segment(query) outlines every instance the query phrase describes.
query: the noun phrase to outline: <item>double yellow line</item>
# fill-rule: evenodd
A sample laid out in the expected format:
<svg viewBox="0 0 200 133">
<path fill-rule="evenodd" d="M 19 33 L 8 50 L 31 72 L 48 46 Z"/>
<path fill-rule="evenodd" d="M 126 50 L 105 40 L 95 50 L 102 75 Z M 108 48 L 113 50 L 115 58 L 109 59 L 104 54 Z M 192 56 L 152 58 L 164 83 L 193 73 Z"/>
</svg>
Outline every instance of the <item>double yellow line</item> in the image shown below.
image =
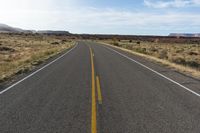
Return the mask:
<svg viewBox="0 0 200 133">
<path fill-rule="evenodd" d="M 97 90 L 98 96 L 98 100 L 99 104 L 102 104 L 102 98 L 101 89 L 99 76 L 96 76 Z"/>
<path fill-rule="evenodd" d="M 95 74 L 94 59 L 94 52 L 93 54 L 91 47 L 90 49 L 91 63 L 92 79 L 92 108 L 91 112 L 92 110 L 91 117 L 91 133 L 97 133 L 97 111 L 96 106 L 97 108 L 96 103 L 96 97 L 95 86 L 96 88 L 95 81 Z M 102 104 L 102 97 L 100 85 L 100 81 L 98 76 L 96 76 L 97 89 L 98 97 L 99 104 Z"/>
</svg>

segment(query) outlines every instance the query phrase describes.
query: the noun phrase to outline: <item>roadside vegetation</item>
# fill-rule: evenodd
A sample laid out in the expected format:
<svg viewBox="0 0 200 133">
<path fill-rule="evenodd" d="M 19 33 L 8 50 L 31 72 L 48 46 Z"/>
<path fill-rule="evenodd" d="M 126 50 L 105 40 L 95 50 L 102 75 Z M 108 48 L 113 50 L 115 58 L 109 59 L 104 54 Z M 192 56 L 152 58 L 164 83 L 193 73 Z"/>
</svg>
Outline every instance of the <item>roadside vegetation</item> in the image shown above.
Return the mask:
<svg viewBox="0 0 200 133">
<path fill-rule="evenodd" d="M 159 40 L 156 39 L 155 41 L 151 42 L 146 41 L 130 40 L 121 40 L 113 39 L 111 40 L 104 40 L 104 42 L 111 44 L 111 45 L 126 49 L 133 53 L 143 56 L 147 58 L 163 64 L 169 66 L 170 66 L 181 72 L 183 72 L 187 74 L 190 74 L 196 77 L 200 78 L 200 45 L 199 43 L 193 44 L 195 43 L 182 43 L 184 44 L 176 43 L 159 43 Z"/>
<path fill-rule="evenodd" d="M 73 46 L 73 41 L 64 36 L 43 35 L 35 34 L 0 34 L 0 82 L 2 82 L 8 79 L 17 74 L 19 74 L 30 71 L 32 69 L 36 66 L 42 63 L 49 58 Z"/>
</svg>

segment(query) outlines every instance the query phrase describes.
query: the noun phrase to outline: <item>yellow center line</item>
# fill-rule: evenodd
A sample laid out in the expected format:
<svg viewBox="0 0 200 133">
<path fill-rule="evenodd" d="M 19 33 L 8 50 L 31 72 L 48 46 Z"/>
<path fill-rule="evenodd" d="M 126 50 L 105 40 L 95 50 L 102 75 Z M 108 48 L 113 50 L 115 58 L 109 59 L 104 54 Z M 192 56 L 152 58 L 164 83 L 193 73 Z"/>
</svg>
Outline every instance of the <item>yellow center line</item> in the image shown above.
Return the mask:
<svg viewBox="0 0 200 133">
<path fill-rule="evenodd" d="M 96 76 L 97 90 L 98 96 L 98 100 L 99 104 L 102 104 L 102 96 L 101 91 L 100 80 L 98 76 Z"/>
<path fill-rule="evenodd" d="M 91 122 L 91 133 L 97 133 L 97 126 L 96 122 L 97 124 L 96 119 L 97 119 L 96 116 L 97 118 L 96 113 L 96 101 L 95 86 L 95 75 L 94 64 L 93 53 L 91 47 L 90 49 L 91 60 L 91 64 L 92 78 L 92 107 Z"/>
</svg>

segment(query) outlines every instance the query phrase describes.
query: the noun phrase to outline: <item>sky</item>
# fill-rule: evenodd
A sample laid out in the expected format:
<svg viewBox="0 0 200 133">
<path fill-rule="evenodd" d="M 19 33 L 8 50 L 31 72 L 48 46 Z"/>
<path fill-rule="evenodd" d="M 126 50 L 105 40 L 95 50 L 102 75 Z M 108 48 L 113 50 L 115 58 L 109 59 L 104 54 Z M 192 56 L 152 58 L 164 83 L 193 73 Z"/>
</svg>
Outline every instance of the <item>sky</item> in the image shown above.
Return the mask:
<svg viewBox="0 0 200 133">
<path fill-rule="evenodd" d="M 15 27 L 19 27 L 24 29 L 41 30 L 66 30 L 72 33 L 79 33 L 102 34 L 123 34 L 146 35 L 167 35 L 170 33 L 200 33 L 200 0 L 0 0 L 0 23 L 8 24 Z"/>
</svg>

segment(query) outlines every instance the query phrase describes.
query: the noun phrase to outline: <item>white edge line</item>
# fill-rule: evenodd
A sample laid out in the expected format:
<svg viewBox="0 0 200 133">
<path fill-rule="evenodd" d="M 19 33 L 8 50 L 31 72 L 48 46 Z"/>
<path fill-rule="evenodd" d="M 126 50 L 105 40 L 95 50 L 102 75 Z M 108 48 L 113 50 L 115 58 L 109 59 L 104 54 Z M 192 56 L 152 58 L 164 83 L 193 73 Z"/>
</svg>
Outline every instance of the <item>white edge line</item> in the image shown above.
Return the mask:
<svg viewBox="0 0 200 133">
<path fill-rule="evenodd" d="M 37 70 L 29 75 L 22 79 L 10 86 L 0 92 L 0 96 L 1 95 L 15 86 L 27 79 L 39 72 L 50 65 L 57 61 L 69 53 L 74 49 L 77 47 L 78 43 L 76 45 L 64 54 L 60 56 L 51 62 L 47 64 L 41 68 Z"/>
<path fill-rule="evenodd" d="M 105 46 L 102 46 L 122 56 L 134 62 L 147 69 L 151 71 L 164 78 L 179 86 L 192 93 L 193 94 L 194 94 L 199 97 L 200 97 L 200 94 L 199 94 L 194 91 L 190 89 L 175 81 L 170 78 L 169 78 L 162 74 L 154 70 L 139 62 L 121 53 L 109 47 Z"/>
</svg>

